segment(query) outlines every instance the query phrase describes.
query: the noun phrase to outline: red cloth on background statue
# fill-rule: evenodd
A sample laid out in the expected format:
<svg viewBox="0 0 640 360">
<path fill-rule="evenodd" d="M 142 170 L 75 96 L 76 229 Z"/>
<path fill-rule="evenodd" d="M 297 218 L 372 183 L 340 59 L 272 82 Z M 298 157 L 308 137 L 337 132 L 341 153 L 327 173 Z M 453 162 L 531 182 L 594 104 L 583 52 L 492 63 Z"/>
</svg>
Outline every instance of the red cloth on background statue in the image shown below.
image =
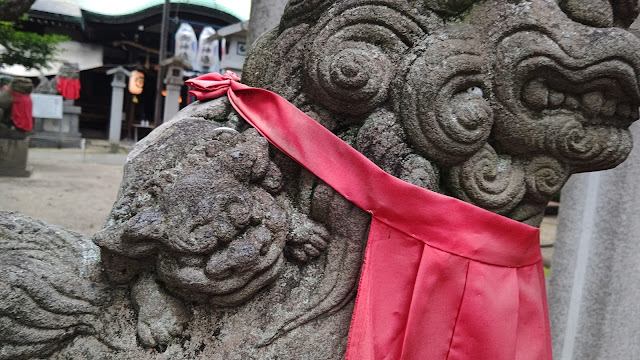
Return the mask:
<svg viewBox="0 0 640 360">
<path fill-rule="evenodd" d="M 57 90 L 65 99 L 76 100 L 80 97 L 80 93 L 81 85 L 79 79 L 73 79 L 57 76 Z"/>
<path fill-rule="evenodd" d="M 8 89 L 13 98 L 13 103 L 12 107 L 11 118 L 15 126 L 20 129 L 26 131 L 33 131 L 33 120 L 32 113 L 33 107 L 31 98 L 29 94 L 24 94 Z"/>
<path fill-rule="evenodd" d="M 468 359 L 499 360 L 552 359 L 545 286 L 538 229 L 453 198 L 409 184 L 386 173 L 364 156 L 291 104 L 274 93 L 240 84 L 235 74 L 207 74 L 187 82 L 199 100 L 227 95 L 233 107 L 271 143 L 298 162 L 356 205 L 371 214 L 372 222 L 346 352 L 345 359 L 380 359 L 451 360 Z"/>
</svg>

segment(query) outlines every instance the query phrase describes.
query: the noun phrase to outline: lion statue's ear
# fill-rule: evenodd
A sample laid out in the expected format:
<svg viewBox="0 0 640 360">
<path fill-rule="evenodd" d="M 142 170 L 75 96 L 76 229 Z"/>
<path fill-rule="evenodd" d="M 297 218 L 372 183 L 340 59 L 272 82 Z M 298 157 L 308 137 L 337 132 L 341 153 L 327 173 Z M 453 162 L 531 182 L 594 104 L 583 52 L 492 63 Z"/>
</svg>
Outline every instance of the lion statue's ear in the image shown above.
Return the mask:
<svg viewBox="0 0 640 360">
<path fill-rule="evenodd" d="M 563 11 L 573 20 L 594 27 L 616 27 L 628 28 L 638 16 L 640 12 L 640 8 L 638 0 L 560 0 L 559 4 Z"/>
</svg>

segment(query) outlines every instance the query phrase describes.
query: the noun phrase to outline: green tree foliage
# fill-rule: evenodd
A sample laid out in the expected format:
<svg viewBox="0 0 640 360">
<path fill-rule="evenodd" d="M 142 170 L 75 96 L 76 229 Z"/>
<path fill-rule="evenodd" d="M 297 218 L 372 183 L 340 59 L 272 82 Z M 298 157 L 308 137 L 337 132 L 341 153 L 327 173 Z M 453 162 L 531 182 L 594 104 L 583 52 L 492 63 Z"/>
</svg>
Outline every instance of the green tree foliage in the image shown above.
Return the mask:
<svg viewBox="0 0 640 360">
<path fill-rule="evenodd" d="M 0 65 L 13 65 L 17 64 L 22 65 L 29 69 L 46 67 L 50 62 L 54 60 L 57 52 L 57 46 L 60 42 L 68 39 L 66 36 L 51 34 L 40 35 L 35 33 L 21 31 L 19 19 L 23 12 L 27 11 L 34 1 L 32 0 L 0 0 L 0 43 Z"/>
<path fill-rule="evenodd" d="M 39 35 L 35 33 L 19 31 L 15 29 L 15 23 L 9 22 L 0 22 L 0 62 L 1 65 L 12 65 L 17 64 L 25 66 L 27 68 L 42 68 L 55 59 L 58 44 L 67 39 L 67 37 L 55 34 L 51 35 Z"/>
</svg>

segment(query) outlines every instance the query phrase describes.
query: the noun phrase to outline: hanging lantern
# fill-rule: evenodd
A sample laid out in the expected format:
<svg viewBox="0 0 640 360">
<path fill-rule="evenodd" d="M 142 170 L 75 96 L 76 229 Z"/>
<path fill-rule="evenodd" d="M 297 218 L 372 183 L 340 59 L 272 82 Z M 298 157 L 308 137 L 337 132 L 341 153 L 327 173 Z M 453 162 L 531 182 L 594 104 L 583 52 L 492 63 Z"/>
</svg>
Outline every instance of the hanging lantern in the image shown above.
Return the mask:
<svg viewBox="0 0 640 360">
<path fill-rule="evenodd" d="M 134 95 L 139 95 L 143 91 L 144 83 L 144 73 L 140 71 L 134 70 L 133 72 L 132 70 L 130 77 L 128 87 L 129 92 Z"/>
<path fill-rule="evenodd" d="M 214 29 L 208 26 L 203 29 L 199 37 L 198 54 L 197 61 L 198 59 L 198 67 L 194 70 L 206 72 L 219 72 L 219 42 L 216 37 L 216 33 Z"/>
<path fill-rule="evenodd" d="M 181 23 L 175 34 L 175 47 L 174 52 L 175 56 L 180 57 L 187 61 L 195 70 L 198 67 L 197 54 L 198 41 L 195 32 L 190 24 L 186 23 Z"/>
</svg>

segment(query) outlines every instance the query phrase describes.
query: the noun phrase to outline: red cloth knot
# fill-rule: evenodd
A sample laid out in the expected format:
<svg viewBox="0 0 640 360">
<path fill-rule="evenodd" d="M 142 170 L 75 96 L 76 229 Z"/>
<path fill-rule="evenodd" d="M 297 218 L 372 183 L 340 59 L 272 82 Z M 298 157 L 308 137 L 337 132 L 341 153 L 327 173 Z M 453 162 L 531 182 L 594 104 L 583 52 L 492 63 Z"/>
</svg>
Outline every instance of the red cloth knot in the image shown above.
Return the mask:
<svg viewBox="0 0 640 360">
<path fill-rule="evenodd" d="M 11 116 L 13 122 L 16 127 L 24 131 L 33 131 L 32 102 L 30 94 L 25 94 L 8 89 L 9 93 L 12 95 L 13 99 L 12 111 Z"/>
<path fill-rule="evenodd" d="M 226 71 L 222 76 L 224 79 L 228 79 L 233 81 L 240 82 L 240 78 L 234 72 L 230 71 Z"/>
<path fill-rule="evenodd" d="M 81 84 L 79 79 L 74 79 L 57 76 L 57 90 L 65 99 L 76 100 L 80 97 Z"/>
<path fill-rule="evenodd" d="M 240 78 L 234 73 L 228 70 L 225 74 L 213 73 L 206 74 L 186 81 L 186 85 L 193 87 L 194 89 L 189 91 L 189 93 L 195 96 L 199 100 L 201 100 L 217 98 L 226 94 L 229 89 L 234 90 L 240 90 L 248 88 L 248 87 L 240 83 Z"/>
</svg>

